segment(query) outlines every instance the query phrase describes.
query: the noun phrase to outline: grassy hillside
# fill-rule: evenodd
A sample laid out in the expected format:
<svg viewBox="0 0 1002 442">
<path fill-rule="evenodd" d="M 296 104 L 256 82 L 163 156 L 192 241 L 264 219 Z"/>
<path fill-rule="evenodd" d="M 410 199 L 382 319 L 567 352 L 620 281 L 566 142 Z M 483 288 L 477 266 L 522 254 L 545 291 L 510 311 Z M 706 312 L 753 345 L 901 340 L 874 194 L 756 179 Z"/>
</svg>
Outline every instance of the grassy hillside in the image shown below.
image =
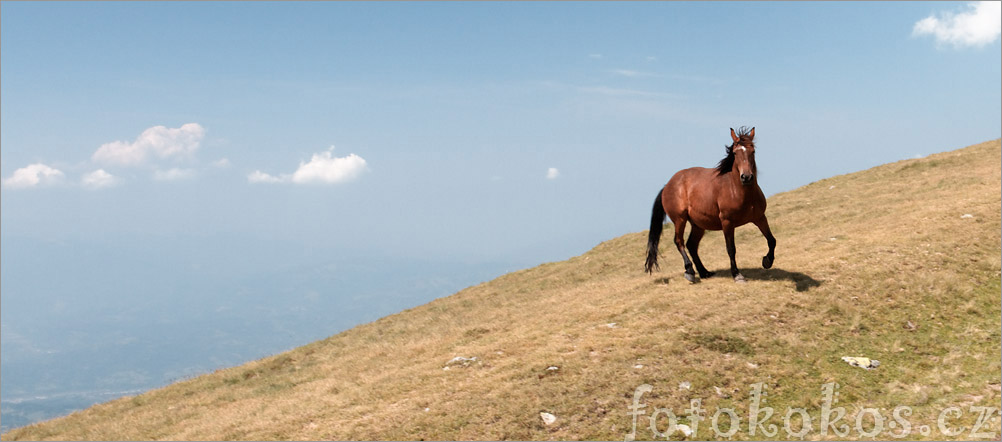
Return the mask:
<svg viewBox="0 0 1002 442">
<path fill-rule="evenodd" d="M 654 388 L 640 400 L 648 405 L 637 427 L 636 439 L 654 439 L 647 418 L 658 406 L 683 417 L 691 399 L 700 399 L 709 419 L 719 408 L 732 408 L 741 420 L 735 438 L 763 438 L 760 427 L 752 437 L 747 428 L 752 384 L 763 382 L 778 432 L 773 438 L 788 438 L 782 422 L 788 407 L 802 407 L 813 419 L 807 439 L 843 437 L 821 433 L 822 386 L 829 382 L 839 383 L 837 406 L 846 409 L 847 438 L 866 438 L 853 427 L 863 408 L 875 408 L 885 418 L 883 440 L 905 429 L 889 427 L 895 406 L 911 407 L 909 439 L 970 438 L 981 406 L 1000 407 L 1000 363 L 1000 276 L 1002 176 L 999 139 L 966 148 L 827 179 L 770 198 L 768 213 L 778 244 L 774 269 L 758 267 L 767 244 L 752 224 L 737 230 L 738 263 L 749 282 L 742 285 L 720 276 L 692 286 L 682 278 L 681 259 L 670 244 L 671 226 L 664 232 L 662 271 L 653 277 L 643 273 L 646 231 L 603 242 L 582 256 L 517 272 L 288 352 L 84 410 L 71 415 L 8 432 L 2 439 L 622 439 L 631 431 L 632 419 L 628 413 L 636 387 L 647 383 Z M 727 258 L 721 233 L 708 232 L 700 251 L 707 268 L 727 276 Z M 847 365 L 841 356 L 866 356 L 882 363 L 871 371 Z M 936 420 L 947 407 L 959 407 L 960 415 L 948 410 L 947 430 L 966 429 L 956 437 L 940 433 Z M 693 438 L 717 438 L 706 420 Z M 998 411 L 993 422 L 977 430 L 999 436 Z M 862 413 L 865 432 L 873 428 L 873 411 Z M 478 358 L 473 362 L 448 364 L 456 356 Z M 545 425 L 539 413 L 552 413 L 557 421 Z M 728 415 L 723 414 L 718 429 L 727 432 Z M 794 433 L 802 427 L 798 416 L 789 424 Z M 669 422 L 663 415 L 658 428 L 666 430 Z"/>
</svg>

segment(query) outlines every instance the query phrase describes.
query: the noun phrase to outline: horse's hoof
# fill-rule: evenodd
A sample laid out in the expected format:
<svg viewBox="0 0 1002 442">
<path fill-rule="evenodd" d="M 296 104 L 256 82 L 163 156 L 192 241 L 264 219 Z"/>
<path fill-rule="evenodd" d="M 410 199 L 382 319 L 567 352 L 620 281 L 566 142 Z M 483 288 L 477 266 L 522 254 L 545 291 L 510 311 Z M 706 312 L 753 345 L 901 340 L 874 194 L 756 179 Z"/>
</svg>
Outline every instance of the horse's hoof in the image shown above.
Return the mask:
<svg viewBox="0 0 1002 442">
<path fill-rule="evenodd" d="M 747 282 L 743 275 L 739 274 L 738 274 L 734 276 L 734 281 L 738 283 L 745 283 Z"/>
<path fill-rule="evenodd" d="M 715 275 L 715 272 L 712 272 L 708 271 L 704 273 L 702 273 L 700 274 L 700 278 L 704 279 L 712 277 Z"/>
<path fill-rule="evenodd" d="M 694 274 L 686 273 L 684 273 L 684 275 L 685 279 L 691 283 L 695 283 L 698 282 Z"/>
<path fill-rule="evenodd" d="M 774 260 L 768 256 L 764 256 L 762 260 L 762 264 L 763 268 L 768 269 L 772 268 L 773 262 Z"/>
</svg>

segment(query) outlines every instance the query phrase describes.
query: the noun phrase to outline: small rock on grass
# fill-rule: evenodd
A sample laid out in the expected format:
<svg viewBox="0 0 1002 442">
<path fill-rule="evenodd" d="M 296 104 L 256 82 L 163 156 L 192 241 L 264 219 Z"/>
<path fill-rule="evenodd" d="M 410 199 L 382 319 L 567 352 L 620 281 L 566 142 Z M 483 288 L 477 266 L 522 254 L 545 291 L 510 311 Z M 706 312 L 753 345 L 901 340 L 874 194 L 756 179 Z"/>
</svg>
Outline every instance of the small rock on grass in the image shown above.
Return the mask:
<svg viewBox="0 0 1002 442">
<path fill-rule="evenodd" d="M 881 363 L 877 360 L 864 357 L 852 357 L 847 356 L 840 358 L 844 361 L 848 363 L 852 366 L 863 368 L 869 370 L 875 368 L 877 368 Z"/>
<path fill-rule="evenodd" d="M 725 399 L 732 397 L 729 393 L 719 387 L 715 386 L 713 388 L 718 396 Z"/>
<path fill-rule="evenodd" d="M 475 356 L 467 358 L 468 357 L 457 356 L 452 359 L 445 364 L 443 370 L 448 370 L 452 367 L 466 367 L 474 363 L 479 363 L 479 358 Z"/>
</svg>

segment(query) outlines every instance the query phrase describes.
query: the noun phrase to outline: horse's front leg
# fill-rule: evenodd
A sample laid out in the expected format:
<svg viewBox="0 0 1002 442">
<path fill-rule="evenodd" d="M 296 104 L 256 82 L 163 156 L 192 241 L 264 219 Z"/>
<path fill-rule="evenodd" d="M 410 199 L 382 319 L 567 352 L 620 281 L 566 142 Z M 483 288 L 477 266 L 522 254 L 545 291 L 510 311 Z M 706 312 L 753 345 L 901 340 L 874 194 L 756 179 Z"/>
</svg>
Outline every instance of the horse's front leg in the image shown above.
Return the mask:
<svg viewBox="0 0 1002 442">
<path fill-rule="evenodd" d="M 736 262 L 736 249 L 734 237 L 734 233 L 735 227 L 729 222 L 724 222 L 722 226 L 726 244 L 726 246 L 730 261 L 731 274 L 736 282 L 745 282 L 745 278 L 740 274 Z"/>
<path fill-rule="evenodd" d="M 776 239 L 772 234 L 766 217 L 764 214 L 759 220 L 754 222 L 754 223 L 760 230 L 763 235 L 766 239 L 768 244 L 768 254 L 762 258 L 762 266 L 767 269 L 772 267 L 774 260 L 774 252 L 776 244 Z"/>
</svg>

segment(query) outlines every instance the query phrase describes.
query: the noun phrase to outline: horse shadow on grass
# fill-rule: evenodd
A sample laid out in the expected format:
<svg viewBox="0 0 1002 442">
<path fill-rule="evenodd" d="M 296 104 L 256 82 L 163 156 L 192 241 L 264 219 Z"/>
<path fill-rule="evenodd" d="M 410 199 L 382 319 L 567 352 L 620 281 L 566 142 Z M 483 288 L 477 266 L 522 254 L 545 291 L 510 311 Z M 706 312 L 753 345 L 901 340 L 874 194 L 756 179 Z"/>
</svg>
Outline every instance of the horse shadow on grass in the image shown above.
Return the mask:
<svg viewBox="0 0 1002 442">
<path fill-rule="evenodd" d="M 804 292 L 808 291 L 812 288 L 820 286 L 823 282 L 813 278 L 809 275 L 799 272 L 792 272 L 777 268 L 767 269 L 752 268 L 741 270 L 741 274 L 748 280 L 767 281 L 776 281 L 789 280 L 795 284 L 795 289 L 799 292 Z M 720 276 L 723 275 L 729 275 L 730 269 L 719 269 L 713 279 L 726 278 L 730 279 L 729 276 Z M 662 277 L 655 280 L 656 284 L 668 285 L 674 279 L 670 277 Z"/>
<path fill-rule="evenodd" d="M 743 269 L 741 272 L 747 280 L 774 281 L 788 280 L 794 282 L 796 291 L 801 292 L 809 291 L 812 288 L 820 286 L 823 283 L 804 273 L 798 272 L 792 272 L 777 268 L 767 269 L 751 268 L 753 269 Z"/>
</svg>

